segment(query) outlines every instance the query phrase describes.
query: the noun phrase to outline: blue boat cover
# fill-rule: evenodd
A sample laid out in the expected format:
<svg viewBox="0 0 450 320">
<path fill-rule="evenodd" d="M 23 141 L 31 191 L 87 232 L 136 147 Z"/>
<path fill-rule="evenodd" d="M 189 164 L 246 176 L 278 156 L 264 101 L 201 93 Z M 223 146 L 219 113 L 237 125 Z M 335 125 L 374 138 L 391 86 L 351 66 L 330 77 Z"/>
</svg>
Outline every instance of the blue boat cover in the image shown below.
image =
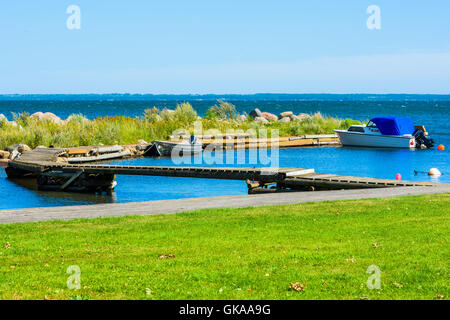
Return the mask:
<svg viewBox="0 0 450 320">
<path fill-rule="evenodd" d="M 413 122 L 410 118 L 398 117 L 378 117 L 370 120 L 378 127 L 382 135 L 398 135 L 413 134 L 414 130 L 414 126 Z"/>
</svg>

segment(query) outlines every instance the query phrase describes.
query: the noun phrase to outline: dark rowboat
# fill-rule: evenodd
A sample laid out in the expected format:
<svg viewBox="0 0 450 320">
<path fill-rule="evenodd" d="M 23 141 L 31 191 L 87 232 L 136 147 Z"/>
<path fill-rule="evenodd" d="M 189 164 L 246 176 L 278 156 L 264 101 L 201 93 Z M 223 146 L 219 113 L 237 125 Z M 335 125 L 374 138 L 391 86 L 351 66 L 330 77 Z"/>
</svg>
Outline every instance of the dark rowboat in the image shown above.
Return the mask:
<svg viewBox="0 0 450 320">
<path fill-rule="evenodd" d="M 196 143 L 192 144 L 188 142 L 180 142 L 158 141 L 157 140 L 152 142 L 152 144 L 144 151 L 144 156 L 148 156 L 152 157 L 159 156 L 166 157 L 174 155 L 175 156 L 188 156 L 198 154 L 202 152 L 202 143 Z"/>
</svg>

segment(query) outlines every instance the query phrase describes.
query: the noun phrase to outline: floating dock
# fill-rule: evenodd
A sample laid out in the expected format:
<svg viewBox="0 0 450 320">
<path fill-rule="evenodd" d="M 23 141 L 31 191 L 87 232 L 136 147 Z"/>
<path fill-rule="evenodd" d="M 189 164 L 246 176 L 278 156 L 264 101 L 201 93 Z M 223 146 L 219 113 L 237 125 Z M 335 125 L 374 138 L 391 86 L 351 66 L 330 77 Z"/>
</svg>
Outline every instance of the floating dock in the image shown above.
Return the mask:
<svg viewBox="0 0 450 320">
<path fill-rule="evenodd" d="M 36 177 L 39 190 L 86 192 L 113 192 L 115 184 L 115 174 L 132 175 L 162 176 L 233 180 L 246 181 L 249 193 L 285 191 L 348 189 L 383 188 L 390 187 L 425 186 L 438 186 L 447 185 L 440 183 L 391 180 L 317 173 L 312 169 L 305 168 L 231 167 L 197 167 L 167 166 L 140 166 L 89 164 L 71 164 L 65 161 L 61 161 L 61 157 L 64 153 L 65 149 L 37 149 L 30 151 L 26 151 L 18 158 L 10 162 L 5 170 L 9 178 Z"/>
</svg>

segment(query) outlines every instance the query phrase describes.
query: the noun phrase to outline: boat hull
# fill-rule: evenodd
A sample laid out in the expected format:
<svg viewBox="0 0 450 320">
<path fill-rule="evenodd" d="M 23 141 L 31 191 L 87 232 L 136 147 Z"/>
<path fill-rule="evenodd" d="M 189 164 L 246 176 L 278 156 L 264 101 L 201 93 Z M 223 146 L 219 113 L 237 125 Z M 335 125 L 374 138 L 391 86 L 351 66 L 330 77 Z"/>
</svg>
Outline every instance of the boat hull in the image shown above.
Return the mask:
<svg viewBox="0 0 450 320">
<path fill-rule="evenodd" d="M 415 141 L 414 137 L 410 136 L 393 136 L 383 135 L 367 134 L 355 132 L 350 132 L 342 130 L 334 130 L 338 135 L 342 145 L 347 146 L 373 147 L 386 148 L 415 148 Z"/>
<path fill-rule="evenodd" d="M 175 156 L 188 156 L 198 154 L 202 152 L 202 144 L 197 144 L 181 143 L 162 141 L 153 141 L 152 145 L 149 149 L 145 151 L 144 156 L 160 156 L 164 157 Z"/>
</svg>

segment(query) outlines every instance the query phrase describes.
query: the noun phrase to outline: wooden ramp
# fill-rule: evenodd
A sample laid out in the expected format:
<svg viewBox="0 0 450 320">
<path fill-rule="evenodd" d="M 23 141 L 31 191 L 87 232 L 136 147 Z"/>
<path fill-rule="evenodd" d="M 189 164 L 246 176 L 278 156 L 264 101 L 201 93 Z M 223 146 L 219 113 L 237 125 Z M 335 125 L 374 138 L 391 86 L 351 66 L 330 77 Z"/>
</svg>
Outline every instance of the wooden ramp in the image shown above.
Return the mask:
<svg viewBox="0 0 450 320">
<path fill-rule="evenodd" d="M 372 188 L 400 187 L 413 186 L 433 186 L 444 185 L 441 183 L 424 182 L 412 181 L 408 181 L 383 179 L 340 175 L 315 173 L 313 174 L 289 177 L 283 182 L 286 187 L 313 187 L 316 189 L 349 189 Z"/>
</svg>

